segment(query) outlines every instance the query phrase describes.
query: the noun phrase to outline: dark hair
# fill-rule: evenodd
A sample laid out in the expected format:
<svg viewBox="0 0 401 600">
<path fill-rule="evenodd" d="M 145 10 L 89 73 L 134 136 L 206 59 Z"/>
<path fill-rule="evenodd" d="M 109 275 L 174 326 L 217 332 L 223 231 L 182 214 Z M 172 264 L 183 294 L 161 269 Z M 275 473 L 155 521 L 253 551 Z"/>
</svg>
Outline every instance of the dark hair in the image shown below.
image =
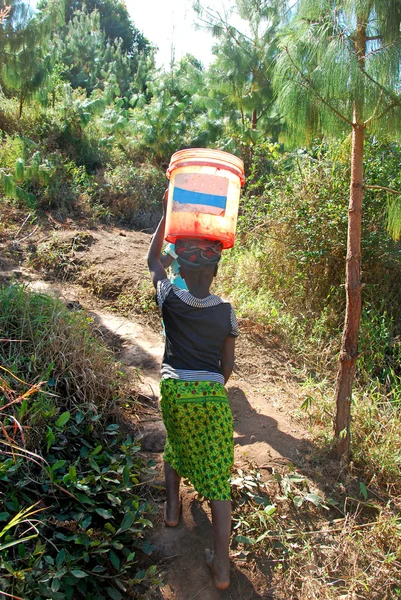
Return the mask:
<svg viewBox="0 0 401 600">
<path fill-rule="evenodd" d="M 210 285 L 214 278 L 217 274 L 218 268 L 218 264 L 208 264 L 197 267 L 197 269 L 193 269 L 182 266 L 179 267 L 180 273 L 184 280 L 192 282 L 204 282 Z"/>
</svg>

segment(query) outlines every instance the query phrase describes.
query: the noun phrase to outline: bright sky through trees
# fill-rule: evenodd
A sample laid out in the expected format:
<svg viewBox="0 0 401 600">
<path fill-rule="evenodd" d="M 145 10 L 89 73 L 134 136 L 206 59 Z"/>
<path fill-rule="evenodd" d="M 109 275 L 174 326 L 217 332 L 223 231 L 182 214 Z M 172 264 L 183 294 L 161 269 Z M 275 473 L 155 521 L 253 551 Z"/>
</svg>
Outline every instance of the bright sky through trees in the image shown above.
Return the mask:
<svg viewBox="0 0 401 600">
<path fill-rule="evenodd" d="M 194 0 L 124 0 L 135 26 L 144 34 L 147 39 L 159 49 L 156 55 L 156 65 L 168 69 L 173 56 L 176 62 L 187 53 L 192 54 L 207 67 L 213 58 L 211 50 L 214 43 L 212 36 L 204 30 L 196 30 L 195 25 L 196 15 L 192 7 Z M 210 6 L 215 10 L 227 10 L 235 4 L 234 0 L 205 0 L 204 6 Z M 35 8 L 38 0 L 30 0 L 31 7 Z"/>
<path fill-rule="evenodd" d="M 132 0 L 126 0 L 126 5 L 136 27 L 155 45 L 159 48 L 156 57 L 156 65 L 168 68 L 171 62 L 173 51 L 176 62 L 187 53 L 193 54 L 197 58 L 207 67 L 213 57 L 211 51 L 214 41 L 211 35 L 204 31 L 196 30 L 194 24 L 196 15 L 192 8 L 193 0 L 174 0 L 170 2 L 166 0 L 148 0 L 144 1 Z M 222 2 L 214 0 L 213 4 L 217 7 Z M 229 2 L 224 0 L 224 5 L 228 6 Z"/>
</svg>

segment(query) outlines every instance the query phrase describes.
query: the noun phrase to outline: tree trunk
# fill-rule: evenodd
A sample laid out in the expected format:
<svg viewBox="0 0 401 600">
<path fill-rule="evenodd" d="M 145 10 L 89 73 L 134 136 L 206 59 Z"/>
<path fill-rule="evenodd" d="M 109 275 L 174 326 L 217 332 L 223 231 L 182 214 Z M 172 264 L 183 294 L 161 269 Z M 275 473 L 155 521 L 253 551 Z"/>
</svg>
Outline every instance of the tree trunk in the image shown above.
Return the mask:
<svg viewBox="0 0 401 600">
<path fill-rule="evenodd" d="M 358 114 L 355 108 L 352 138 L 352 157 L 348 228 L 346 270 L 346 311 L 336 387 L 336 402 L 335 435 L 337 439 L 337 456 L 348 458 L 350 447 L 350 432 L 352 385 L 354 377 L 358 352 L 358 345 L 361 311 L 361 295 L 362 287 L 360 279 L 361 265 L 361 225 L 363 190 L 363 175 L 364 125 L 358 122 Z"/>
</svg>

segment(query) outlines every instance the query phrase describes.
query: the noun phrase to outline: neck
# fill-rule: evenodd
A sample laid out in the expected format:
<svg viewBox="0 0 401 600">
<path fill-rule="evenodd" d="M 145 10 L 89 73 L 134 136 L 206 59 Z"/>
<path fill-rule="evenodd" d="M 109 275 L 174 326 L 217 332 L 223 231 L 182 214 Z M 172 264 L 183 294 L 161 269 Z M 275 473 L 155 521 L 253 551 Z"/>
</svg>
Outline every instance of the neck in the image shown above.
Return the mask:
<svg viewBox="0 0 401 600">
<path fill-rule="evenodd" d="M 200 282 L 195 282 L 191 283 L 187 283 L 188 287 L 188 291 L 194 296 L 201 299 L 206 297 L 210 295 L 210 291 L 209 287 L 206 283 Z"/>
</svg>

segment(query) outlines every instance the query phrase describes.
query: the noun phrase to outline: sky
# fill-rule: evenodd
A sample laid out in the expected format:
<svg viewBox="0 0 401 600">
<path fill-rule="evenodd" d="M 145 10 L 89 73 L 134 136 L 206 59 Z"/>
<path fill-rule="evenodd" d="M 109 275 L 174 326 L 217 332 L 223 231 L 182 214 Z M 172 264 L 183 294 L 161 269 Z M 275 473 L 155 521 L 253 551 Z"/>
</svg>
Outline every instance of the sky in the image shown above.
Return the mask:
<svg viewBox="0 0 401 600">
<path fill-rule="evenodd" d="M 168 69 L 171 61 L 173 51 L 175 61 L 179 61 L 186 53 L 190 53 L 202 62 L 204 66 L 208 66 L 213 59 L 211 49 L 216 40 L 206 31 L 196 30 L 195 26 L 196 14 L 192 7 L 194 0 L 125 0 L 126 5 L 134 24 L 145 36 L 151 42 L 159 48 L 156 57 L 156 66 Z M 235 2 L 227 0 L 207 0 L 201 4 L 205 6 L 212 6 L 215 10 L 220 8 L 228 7 Z"/>
</svg>

